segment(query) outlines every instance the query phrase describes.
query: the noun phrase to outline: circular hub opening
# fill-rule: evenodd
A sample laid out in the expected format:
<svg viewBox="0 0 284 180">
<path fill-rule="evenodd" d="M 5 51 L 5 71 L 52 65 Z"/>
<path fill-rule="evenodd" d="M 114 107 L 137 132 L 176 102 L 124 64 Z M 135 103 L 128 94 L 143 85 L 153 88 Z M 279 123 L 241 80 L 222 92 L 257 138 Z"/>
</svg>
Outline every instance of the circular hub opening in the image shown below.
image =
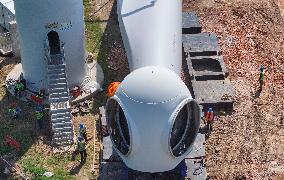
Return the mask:
<svg viewBox="0 0 284 180">
<path fill-rule="evenodd" d="M 108 103 L 107 107 L 107 111 L 106 115 L 109 128 L 110 136 L 112 140 L 115 147 L 121 154 L 126 155 L 129 153 L 130 149 L 130 140 L 129 127 L 126 118 L 122 109 L 118 102 L 114 100 L 110 100 Z"/>
<path fill-rule="evenodd" d="M 200 117 L 197 103 L 195 101 L 191 101 L 182 107 L 178 113 L 174 121 L 170 134 L 170 139 L 169 141 L 170 149 L 172 153 L 175 157 L 178 157 L 186 153 L 193 143 L 198 131 L 199 127 Z"/>
</svg>

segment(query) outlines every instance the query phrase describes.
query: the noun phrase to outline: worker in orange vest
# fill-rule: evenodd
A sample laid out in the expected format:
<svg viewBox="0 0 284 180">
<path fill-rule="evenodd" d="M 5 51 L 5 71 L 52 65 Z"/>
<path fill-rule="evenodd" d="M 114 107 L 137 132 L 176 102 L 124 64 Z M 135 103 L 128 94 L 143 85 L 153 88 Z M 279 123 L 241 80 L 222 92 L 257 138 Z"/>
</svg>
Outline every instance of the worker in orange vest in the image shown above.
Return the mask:
<svg viewBox="0 0 284 180">
<path fill-rule="evenodd" d="M 108 96 L 110 97 L 114 96 L 114 95 L 116 92 L 121 82 L 112 82 L 108 87 Z"/>
<path fill-rule="evenodd" d="M 214 113 L 212 108 L 209 108 L 206 114 L 205 118 L 206 128 L 207 126 L 206 130 L 207 128 L 207 133 L 208 133 L 212 132 L 213 128 L 212 129 L 212 125 L 214 118 Z"/>
</svg>

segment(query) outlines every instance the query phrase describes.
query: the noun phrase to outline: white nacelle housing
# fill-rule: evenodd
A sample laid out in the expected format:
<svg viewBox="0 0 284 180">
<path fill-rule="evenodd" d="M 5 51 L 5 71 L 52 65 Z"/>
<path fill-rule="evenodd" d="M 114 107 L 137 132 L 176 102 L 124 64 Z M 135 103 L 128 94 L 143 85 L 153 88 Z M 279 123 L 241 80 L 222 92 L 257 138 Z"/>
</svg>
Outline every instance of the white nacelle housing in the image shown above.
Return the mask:
<svg viewBox="0 0 284 180">
<path fill-rule="evenodd" d="M 118 0 L 118 6 L 117 8 L 119 24 L 124 46 L 126 50 L 131 73 L 123 80 L 114 96 L 108 100 L 106 109 L 107 111 L 107 119 L 112 141 L 115 149 L 128 167 L 132 169 L 144 172 L 161 172 L 170 170 L 176 167 L 186 156 L 191 151 L 191 147 L 198 132 L 200 120 L 200 109 L 197 103 L 193 99 L 187 87 L 180 78 L 182 61 L 182 0 L 158 0 L 154 1 L 146 0 Z"/>
<path fill-rule="evenodd" d="M 107 118 L 114 147 L 127 166 L 132 169 L 147 172 L 160 172 L 170 170 L 177 166 L 191 150 L 191 146 L 195 139 L 199 126 L 200 113 L 198 104 L 192 99 L 189 91 L 178 75 L 168 69 L 152 66 L 140 68 L 129 74 L 123 81 L 119 87 L 114 97 L 107 101 Z"/>
</svg>

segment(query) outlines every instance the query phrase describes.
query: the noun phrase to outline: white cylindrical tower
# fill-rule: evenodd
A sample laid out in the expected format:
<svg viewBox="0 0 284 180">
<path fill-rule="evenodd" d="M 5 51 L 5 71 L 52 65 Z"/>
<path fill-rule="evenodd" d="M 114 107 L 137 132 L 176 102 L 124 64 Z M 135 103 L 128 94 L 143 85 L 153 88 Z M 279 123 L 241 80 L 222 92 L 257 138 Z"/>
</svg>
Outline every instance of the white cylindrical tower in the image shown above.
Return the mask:
<svg viewBox="0 0 284 180">
<path fill-rule="evenodd" d="M 29 82 L 28 88 L 38 90 L 38 89 L 47 88 L 47 71 L 46 49 L 50 50 L 47 53 L 52 55 L 65 53 L 66 70 L 68 83 L 69 87 L 75 84 L 80 84 L 86 75 L 85 54 L 84 29 L 84 13 L 82 0 L 14 0 L 16 15 L 20 39 L 21 53 L 22 66 L 24 78 Z"/>
</svg>

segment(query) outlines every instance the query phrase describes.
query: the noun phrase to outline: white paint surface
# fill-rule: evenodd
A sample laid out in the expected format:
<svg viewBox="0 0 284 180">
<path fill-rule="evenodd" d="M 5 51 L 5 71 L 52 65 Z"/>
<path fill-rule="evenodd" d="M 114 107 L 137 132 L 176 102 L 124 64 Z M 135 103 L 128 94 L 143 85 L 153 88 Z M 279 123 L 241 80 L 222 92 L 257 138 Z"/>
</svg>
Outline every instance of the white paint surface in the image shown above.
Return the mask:
<svg viewBox="0 0 284 180">
<path fill-rule="evenodd" d="M 182 1 L 180 0 L 118 0 L 118 9 L 117 9 L 120 28 L 129 63 L 130 69 L 132 71 L 141 67 L 155 65 L 168 68 L 180 75 L 181 72 L 182 56 Z"/>
<path fill-rule="evenodd" d="M 17 21 L 20 39 L 22 63 L 24 78 L 25 78 L 32 83 L 35 89 L 47 88 L 47 78 L 46 73 L 47 67 L 47 63 L 44 57 L 44 44 L 48 38 L 47 35 L 50 30 L 55 30 L 59 35 L 60 43 L 64 43 L 64 46 L 66 58 L 66 68 L 68 83 L 69 87 L 75 84 L 80 84 L 86 74 L 85 57 L 84 27 L 83 14 L 83 4 L 82 0 L 15 0 L 16 19 Z M 57 28 L 51 29 L 46 28 L 46 25 L 56 22 L 65 24 L 71 21 L 73 26 L 67 30 L 61 30 Z"/>
<path fill-rule="evenodd" d="M 151 66 L 140 68 L 131 73 L 123 80 L 116 93 L 112 99 L 116 100 L 119 103 L 123 110 L 129 126 L 130 134 L 130 153 L 126 156 L 122 155 L 119 151 L 117 151 L 120 156 L 128 167 L 132 169 L 144 172 L 161 172 L 170 170 L 176 167 L 186 156 L 191 151 L 190 147 L 187 152 L 179 157 L 174 157 L 171 153 L 169 143 L 171 128 L 177 114 L 183 106 L 193 100 L 187 87 L 176 73 L 166 68 Z M 199 127 L 200 114 L 199 109 L 196 109 L 195 113 Z"/>
</svg>

